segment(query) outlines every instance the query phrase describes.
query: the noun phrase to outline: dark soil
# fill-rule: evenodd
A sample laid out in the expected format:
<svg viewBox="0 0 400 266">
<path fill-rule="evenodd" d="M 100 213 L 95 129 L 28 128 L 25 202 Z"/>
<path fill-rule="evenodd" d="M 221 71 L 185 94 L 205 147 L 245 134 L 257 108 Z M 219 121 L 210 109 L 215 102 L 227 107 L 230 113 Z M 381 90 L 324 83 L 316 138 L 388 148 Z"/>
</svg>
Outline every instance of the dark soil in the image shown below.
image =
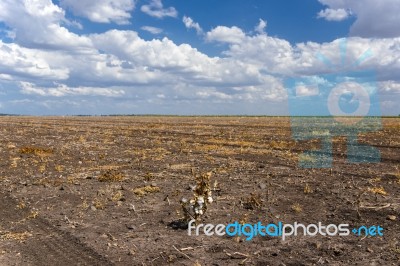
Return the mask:
<svg viewBox="0 0 400 266">
<path fill-rule="evenodd" d="M 330 169 L 307 169 L 298 167 L 298 159 L 303 150 L 319 146 L 318 140 L 295 142 L 292 137 L 289 118 L 251 117 L 71 117 L 65 118 L 1 117 L 0 176 L 0 265 L 279 265 L 400 265 L 400 119 L 384 119 L 384 129 L 359 136 L 360 141 L 377 147 L 381 153 L 381 162 L 352 164 L 346 161 L 346 138 L 334 138 L 334 163 Z M 180 201 L 181 197 L 192 198 L 191 187 L 196 183 L 194 175 L 212 172 L 211 181 L 214 201 L 202 218 L 202 223 L 225 224 L 237 221 L 252 223 L 295 223 L 350 224 L 351 228 L 362 225 L 378 225 L 384 228 L 384 236 L 298 236 L 285 239 L 257 236 L 249 242 L 244 237 L 192 236 L 177 222 L 182 216 Z"/>
</svg>

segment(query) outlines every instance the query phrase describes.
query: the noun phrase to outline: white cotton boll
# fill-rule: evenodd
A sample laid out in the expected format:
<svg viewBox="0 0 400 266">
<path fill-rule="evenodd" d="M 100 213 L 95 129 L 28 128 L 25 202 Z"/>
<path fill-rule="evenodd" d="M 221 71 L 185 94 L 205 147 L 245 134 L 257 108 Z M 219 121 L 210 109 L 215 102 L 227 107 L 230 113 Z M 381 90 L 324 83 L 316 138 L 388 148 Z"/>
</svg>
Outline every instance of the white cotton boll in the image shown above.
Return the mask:
<svg viewBox="0 0 400 266">
<path fill-rule="evenodd" d="M 182 198 L 181 201 L 183 203 L 187 203 L 189 201 L 185 198 Z"/>
<path fill-rule="evenodd" d="M 197 200 L 197 202 L 199 205 L 204 203 L 204 197 L 203 196 L 199 196 Z"/>
<path fill-rule="evenodd" d="M 213 201 L 213 199 L 210 195 L 207 200 L 208 200 L 208 203 L 212 203 Z"/>
<path fill-rule="evenodd" d="M 198 214 L 203 215 L 203 210 L 199 210 L 198 213 Z"/>
<path fill-rule="evenodd" d="M 198 208 L 195 208 L 194 211 L 196 214 L 199 214 L 199 212 Z"/>
</svg>

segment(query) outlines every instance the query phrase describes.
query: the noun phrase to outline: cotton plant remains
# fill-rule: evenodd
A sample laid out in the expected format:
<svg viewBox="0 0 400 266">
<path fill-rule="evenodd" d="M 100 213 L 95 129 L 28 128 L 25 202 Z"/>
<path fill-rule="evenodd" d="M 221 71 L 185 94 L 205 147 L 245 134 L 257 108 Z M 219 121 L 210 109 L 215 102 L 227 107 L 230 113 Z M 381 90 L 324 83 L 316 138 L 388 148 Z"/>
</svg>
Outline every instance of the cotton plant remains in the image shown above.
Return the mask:
<svg viewBox="0 0 400 266">
<path fill-rule="evenodd" d="M 207 173 L 196 175 L 196 179 L 197 183 L 196 186 L 192 187 L 193 197 L 189 200 L 185 198 L 181 198 L 181 203 L 182 209 L 184 216 L 183 220 L 187 223 L 191 220 L 199 221 L 202 215 L 204 215 L 207 209 L 208 205 L 212 203 L 213 201 L 210 183 L 210 179 L 212 175 L 212 172 L 207 172 Z"/>
</svg>

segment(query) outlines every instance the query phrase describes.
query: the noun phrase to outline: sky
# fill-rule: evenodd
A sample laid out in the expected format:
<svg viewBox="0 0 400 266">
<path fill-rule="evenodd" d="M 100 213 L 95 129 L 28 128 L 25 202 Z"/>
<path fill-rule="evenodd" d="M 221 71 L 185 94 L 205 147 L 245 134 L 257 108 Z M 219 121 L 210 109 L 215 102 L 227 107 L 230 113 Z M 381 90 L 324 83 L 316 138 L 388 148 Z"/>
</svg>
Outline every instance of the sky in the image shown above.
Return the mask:
<svg viewBox="0 0 400 266">
<path fill-rule="evenodd" d="M 31 115 L 59 115 L 152 114 L 201 115 L 303 115 L 348 114 L 367 115 L 369 110 L 378 111 L 383 115 L 400 115 L 400 0 L 288 0 L 276 1 L 254 0 L 72 0 L 0 0 L 0 113 Z"/>
</svg>

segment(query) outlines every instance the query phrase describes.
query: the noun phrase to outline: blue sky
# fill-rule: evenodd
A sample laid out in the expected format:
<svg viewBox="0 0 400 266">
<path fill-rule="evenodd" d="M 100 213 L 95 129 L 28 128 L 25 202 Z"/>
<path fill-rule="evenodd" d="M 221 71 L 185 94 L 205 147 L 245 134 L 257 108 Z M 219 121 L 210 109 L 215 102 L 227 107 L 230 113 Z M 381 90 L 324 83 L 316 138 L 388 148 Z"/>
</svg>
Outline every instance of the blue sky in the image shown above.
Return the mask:
<svg viewBox="0 0 400 266">
<path fill-rule="evenodd" d="M 384 115 L 400 115 L 400 35 L 399 0 L 376 1 L 372 0 L 349 1 L 317 0 L 295 1 L 232 0 L 228 1 L 202 0 L 179 1 L 169 0 L 2 0 L 0 6 L 0 113 L 47 115 L 92 114 L 215 114 L 288 115 L 294 101 L 310 103 L 323 107 L 309 110 L 295 110 L 299 113 L 326 114 L 330 99 L 340 99 L 339 105 L 350 114 L 359 106 L 372 105 L 379 106 Z M 364 83 L 350 73 L 366 71 L 373 76 L 373 83 Z M 372 55 L 358 65 L 353 63 L 367 50 Z M 335 80 L 346 80 L 345 87 L 332 83 L 332 75 L 340 77 Z M 337 85 L 341 88 L 334 92 L 343 94 L 339 98 L 329 92 Z M 298 93 L 295 98 L 287 96 L 292 91 Z M 365 92 L 370 96 L 367 102 Z"/>
</svg>

